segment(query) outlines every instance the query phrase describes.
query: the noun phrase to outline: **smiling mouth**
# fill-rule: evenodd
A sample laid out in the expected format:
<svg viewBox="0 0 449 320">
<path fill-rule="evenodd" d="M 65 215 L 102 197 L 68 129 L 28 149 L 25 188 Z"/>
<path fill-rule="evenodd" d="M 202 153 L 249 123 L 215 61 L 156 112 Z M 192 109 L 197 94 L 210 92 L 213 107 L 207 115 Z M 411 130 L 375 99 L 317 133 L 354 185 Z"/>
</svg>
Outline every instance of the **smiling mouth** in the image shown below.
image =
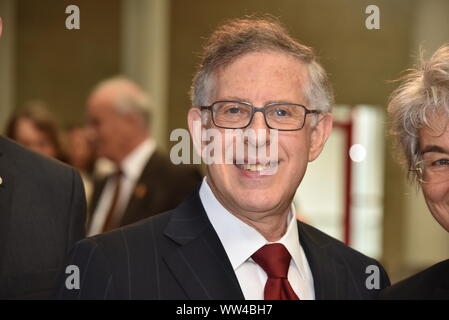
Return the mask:
<svg viewBox="0 0 449 320">
<path fill-rule="evenodd" d="M 240 169 L 245 171 L 256 172 L 262 172 L 266 170 L 275 169 L 280 164 L 277 162 L 269 162 L 271 163 L 263 164 L 258 163 L 254 164 L 240 164 L 234 163 L 234 165 L 238 167 Z"/>
</svg>

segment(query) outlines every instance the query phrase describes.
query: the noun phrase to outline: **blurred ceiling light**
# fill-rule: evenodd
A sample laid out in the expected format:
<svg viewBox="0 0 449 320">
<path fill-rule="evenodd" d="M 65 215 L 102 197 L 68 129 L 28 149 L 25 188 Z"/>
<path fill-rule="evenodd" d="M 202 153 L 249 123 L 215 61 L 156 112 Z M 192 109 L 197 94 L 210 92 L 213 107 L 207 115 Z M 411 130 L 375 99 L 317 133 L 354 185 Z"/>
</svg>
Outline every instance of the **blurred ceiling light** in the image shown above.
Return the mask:
<svg viewBox="0 0 449 320">
<path fill-rule="evenodd" d="M 366 148 L 360 144 L 356 144 L 352 145 L 349 151 L 349 155 L 352 161 L 357 162 L 361 162 L 365 160 L 367 152 L 366 153 Z"/>
</svg>

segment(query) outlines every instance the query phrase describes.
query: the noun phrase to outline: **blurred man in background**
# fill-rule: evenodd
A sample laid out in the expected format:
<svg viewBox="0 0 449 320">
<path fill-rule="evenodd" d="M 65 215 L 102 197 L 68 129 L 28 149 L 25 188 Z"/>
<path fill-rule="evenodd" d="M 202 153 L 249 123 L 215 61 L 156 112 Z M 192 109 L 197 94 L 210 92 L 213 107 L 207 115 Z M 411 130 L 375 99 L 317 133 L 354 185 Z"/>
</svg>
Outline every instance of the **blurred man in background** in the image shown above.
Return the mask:
<svg viewBox="0 0 449 320">
<path fill-rule="evenodd" d="M 176 207 L 194 188 L 201 180 L 201 175 L 196 169 L 172 165 L 170 159 L 157 150 L 156 143 L 151 136 L 151 112 L 148 97 L 138 85 L 124 77 L 116 77 L 102 82 L 94 89 L 89 98 L 87 104 L 88 123 L 91 129 L 97 156 L 107 158 L 115 164 L 116 170 L 113 174 L 95 185 L 92 201 L 92 214 L 89 225 L 89 235 L 93 235 L 111 230 L 137 221 L 147 217 Z"/>
<path fill-rule="evenodd" d="M 393 124 L 392 133 L 397 137 L 399 145 L 405 157 L 410 176 L 415 179 L 422 189 L 425 200 L 433 216 L 444 229 L 449 232 L 449 87 L 449 44 L 438 49 L 428 61 L 422 62 L 420 66 L 407 75 L 404 82 L 392 95 L 388 108 Z M 398 283 L 388 288 L 382 292 L 382 298 L 389 299 L 449 299 L 449 260 L 445 260 L 422 272 Z"/>
<path fill-rule="evenodd" d="M 57 283 L 57 277 L 63 270 L 63 262 L 65 256 L 72 245 L 85 236 L 85 203 L 83 186 L 79 175 L 75 170 L 56 161 L 27 149 L 0 135 L 0 299 L 43 299 L 52 297 Z M 0 37 L 2 30 L 2 21 L 0 17 Z"/>
</svg>

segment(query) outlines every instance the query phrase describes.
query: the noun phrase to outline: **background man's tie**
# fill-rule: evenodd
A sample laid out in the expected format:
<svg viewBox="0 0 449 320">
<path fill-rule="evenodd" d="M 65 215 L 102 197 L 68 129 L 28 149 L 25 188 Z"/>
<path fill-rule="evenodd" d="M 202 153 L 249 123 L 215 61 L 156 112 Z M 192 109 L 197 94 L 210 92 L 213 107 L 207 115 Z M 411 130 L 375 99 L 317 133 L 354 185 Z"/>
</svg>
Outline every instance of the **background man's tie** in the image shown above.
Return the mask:
<svg viewBox="0 0 449 320">
<path fill-rule="evenodd" d="M 252 255 L 252 259 L 261 267 L 264 269 L 268 277 L 264 290 L 264 300 L 299 300 L 298 296 L 296 295 L 289 282 L 287 276 L 291 258 L 291 256 L 283 244 L 277 243 L 265 245 Z"/>
<path fill-rule="evenodd" d="M 116 183 L 112 200 L 108 211 L 107 216 L 102 232 L 107 232 L 116 229 L 120 224 L 120 216 L 118 210 L 118 201 L 121 189 L 121 181 L 123 174 L 122 170 L 118 170 L 111 178 L 115 178 Z"/>
</svg>

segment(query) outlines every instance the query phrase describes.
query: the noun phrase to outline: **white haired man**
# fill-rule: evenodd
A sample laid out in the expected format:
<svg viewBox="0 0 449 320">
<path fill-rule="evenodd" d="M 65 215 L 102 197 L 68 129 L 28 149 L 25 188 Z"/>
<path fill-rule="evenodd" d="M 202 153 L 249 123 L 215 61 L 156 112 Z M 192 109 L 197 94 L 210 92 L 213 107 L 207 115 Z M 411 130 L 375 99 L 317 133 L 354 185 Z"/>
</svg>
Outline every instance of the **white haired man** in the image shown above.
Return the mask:
<svg viewBox="0 0 449 320">
<path fill-rule="evenodd" d="M 112 230 L 125 225 L 130 224 L 155 214 L 169 210 L 174 208 L 192 192 L 195 187 L 201 180 L 201 175 L 197 169 L 172 164 L 169 158 L 156 149 L 156 144 L 151 135 L 150 125 L 151 121 L 151 112 L 148 97 L 139 86 L 130 80 L 123 77 L 117 77 L 105 80 L 98 84 L 89 97 L 87 104 L 88 123 L 91 130 L 96 152 L 99 157 L 104 157 L 112 161 L 116 165 L 117 171 L 113 174 L 95 184 L 92 200 L 91 210 L 92 214 L 89 220 L 88 229 L 88 236 Z"/>
<path fill-rule="evenodd" d="M 393 123 L 392 132 L 397 138 L 402 151 L 405 156 L 410 175 L 420 186 L 429 209 L 432 215 L 445 230 L 449 232 L 449 89 L 449 44 L 438 49 L 428 61 L 422 62 L 420 66 L 409 74 L 402 85 L 392 94 L 388 108 Z M 385 299 L 449 299 L 449 260 L 445 260 L 427 269 L 384 290 L 381 297 Z"/>
<path fill-rule="evenodd" d="M 193 106 L 188 113 L 188 121 L 191 134 L 199 151 L 206 150 L 210 146 L 201 138 L 203 133 L 215 132 L 217 140 L 224 141 L 222 153 L 240 147 L 234 139 L 225 140 L 228 131 L 239 135 L 248 131 L 271 132 L 256 137 L 249 135 L 241 140 L 245 151 L 273 144 L 277 145 L 277 158 L 267 163 L 263 158 L 237 157 L 237 151 L 230 163 L 219 157 L 207 165 L 207 176 L 195 194 L 176 209 L 116 232 L 80 241 L 68 263 L 79 265 L 84 286 L 77 292 L 61 289 L 61 298 L 164 299 L 278 299 L 286 300 L 309 299 L 368 299 L 376 297 L 378 289 L 366 285 L 366 271 L 369 266 L 377 268 L 378 288 L 383 288 L 390 283 L 381 265 L 312 227 L 296 221 L 292 204 L 293 196 L 305 173 L 308 162 L 318 157 L 331 131 L 332 125 L 331 107 L 332 95 L 326 75 L 310 48 L 298 43 L 274 20 L 238 19 L 227 22 L 213 33 L 204 50 L 203 61 L 193 82 L 192 95 Z M 200 132 L 195 129 L 199 122 Z"/>
</svg>

